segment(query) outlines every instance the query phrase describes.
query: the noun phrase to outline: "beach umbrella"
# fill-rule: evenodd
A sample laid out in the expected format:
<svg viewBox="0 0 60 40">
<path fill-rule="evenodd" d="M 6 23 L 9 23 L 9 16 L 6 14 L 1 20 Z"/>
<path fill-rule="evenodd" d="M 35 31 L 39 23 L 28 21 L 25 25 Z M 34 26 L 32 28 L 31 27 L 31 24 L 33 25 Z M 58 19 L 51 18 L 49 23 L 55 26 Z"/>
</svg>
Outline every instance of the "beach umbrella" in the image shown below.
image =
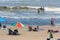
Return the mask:
<svg viewBox="0 0 60 40">
<path fill-rule="evenodd" d="M 25 26 L 21 23 L 19 21 L 16 25 L 16 27 L 21 28 Z"/>
<path fill-rule="evenodd" d="M 12 26 L 16 26 L 17 23 L 15 22 L 11 24 Z"/>
<path fill-rule="evenodd" d="M 14 23 L 11 25 L 19 28 L 21 28 L 25 26 L 20 22 L 16 22 L 18 23 Z"/>
<path fill-rule="evenodd" d="M 50 39 L 53 38 L 52 32 L 50 32 Z"/>
</svg>

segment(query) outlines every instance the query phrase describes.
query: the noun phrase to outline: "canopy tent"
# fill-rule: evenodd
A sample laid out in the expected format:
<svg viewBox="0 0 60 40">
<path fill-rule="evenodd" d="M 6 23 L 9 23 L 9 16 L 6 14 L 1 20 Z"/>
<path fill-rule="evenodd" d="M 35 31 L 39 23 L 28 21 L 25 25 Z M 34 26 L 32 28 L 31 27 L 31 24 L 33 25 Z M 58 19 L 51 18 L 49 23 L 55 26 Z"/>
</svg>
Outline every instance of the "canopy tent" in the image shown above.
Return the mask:
<svg viewBox="0 0 60 40">
<path fill-rule="evenodd" d="M 5 23 L 5 18 L 0 17 L 0 21 L 1 23 Z"/>
<path fill-rule="evenodd" d="M 20 28 L 24 27 L 24 25 L 20 22 L 16 22 L 18 23 L 13 23 L 12 26 Z"/>
</svg>

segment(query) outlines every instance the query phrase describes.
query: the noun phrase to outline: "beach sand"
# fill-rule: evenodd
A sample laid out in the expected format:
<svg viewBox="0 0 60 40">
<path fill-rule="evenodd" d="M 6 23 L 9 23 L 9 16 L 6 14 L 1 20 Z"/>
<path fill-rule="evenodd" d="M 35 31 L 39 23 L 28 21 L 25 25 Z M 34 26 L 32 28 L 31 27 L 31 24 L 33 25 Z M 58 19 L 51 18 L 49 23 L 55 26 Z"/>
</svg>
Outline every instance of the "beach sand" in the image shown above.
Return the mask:
<svg viewBox="0 0 60 40">
<path fill-rule="evenodd" d="M 20 34 L 21 35 L 8 35 L 8 30 L 4 30 L 0 29 L 0 40 L 47 40 L 45 39 L 49 38 L 50 33 L 49 35 L 48 30 L 49 29 L 59 30 L 60 31 L 60 27 L 58 26 L 53 26 L 55 27 L 51 26 L 41 26 L 39 31 L 37 32 L 32 32 L 34 31 L 29 32 L 27 27 L 22 28 L 10 27 L 11 26 L 7 27 L 13 29 L 11 30 L 17 29 L 18 29 L 18 30 Z M 53 33 L 53 39 L 50 40 L 58 40 L 56 39 L 60 38 L 60 32 L 57 33 Z"/>
</svg>

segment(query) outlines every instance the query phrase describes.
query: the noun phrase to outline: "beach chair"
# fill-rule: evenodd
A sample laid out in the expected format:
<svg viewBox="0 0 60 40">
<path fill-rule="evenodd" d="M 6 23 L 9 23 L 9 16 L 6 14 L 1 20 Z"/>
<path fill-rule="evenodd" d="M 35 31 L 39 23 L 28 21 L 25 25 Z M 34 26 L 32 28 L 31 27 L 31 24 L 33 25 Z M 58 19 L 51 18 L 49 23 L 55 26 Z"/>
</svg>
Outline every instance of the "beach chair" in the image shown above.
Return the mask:
<svg viewBox="0 0 60 40">
<path fill-rule="evenodd" d="M 8 33 L 9 35 L 13 35 L 13 31 L 10 29 L 8 29 Z"/>
</svg>

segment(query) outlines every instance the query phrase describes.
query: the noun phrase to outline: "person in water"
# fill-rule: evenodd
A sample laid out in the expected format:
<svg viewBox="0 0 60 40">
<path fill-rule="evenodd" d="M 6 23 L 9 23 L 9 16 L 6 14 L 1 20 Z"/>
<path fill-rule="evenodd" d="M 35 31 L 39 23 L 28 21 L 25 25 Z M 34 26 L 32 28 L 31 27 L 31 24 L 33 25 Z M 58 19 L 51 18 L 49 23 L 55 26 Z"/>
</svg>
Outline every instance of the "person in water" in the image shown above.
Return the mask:
<svg viewBox="0 0 60 40">
<path fill-rule="evenodd" d="M 38 8 L 38 15 L 40 12 L 41 11 L 45 12 L 44 11 L 44 7 L 40 7 L 42 8 Z"/>
<path fill-rule="evenodd" d="M 55 19 L 53 18 L 51 18 L 51 25 L 54 26 L 55 24 Z"/>
</svg>

